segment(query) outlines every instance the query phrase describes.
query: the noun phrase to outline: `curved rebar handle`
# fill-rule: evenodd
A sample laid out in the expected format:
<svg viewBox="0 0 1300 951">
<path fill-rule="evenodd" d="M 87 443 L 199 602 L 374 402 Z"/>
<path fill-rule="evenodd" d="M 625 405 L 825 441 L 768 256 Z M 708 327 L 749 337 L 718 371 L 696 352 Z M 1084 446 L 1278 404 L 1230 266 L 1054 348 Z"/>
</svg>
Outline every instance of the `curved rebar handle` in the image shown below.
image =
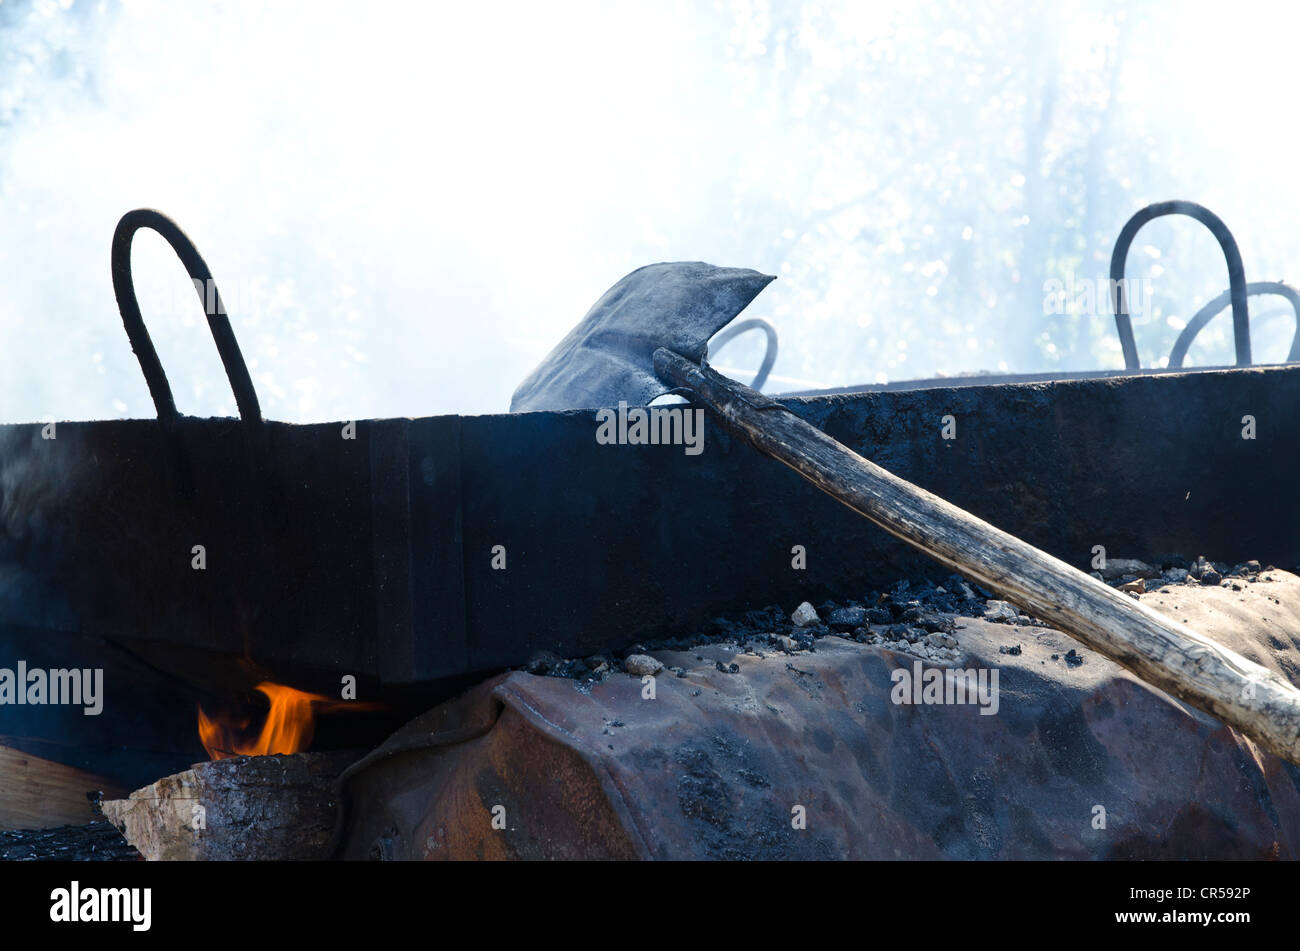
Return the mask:
<svg viewBox="0 0 1300 951">
<path fill-rule="evenodd" d="M 1238 247 L 1230 231 L 1220 218 L 1203 206 L 1189 201 L 1176 200 L 1152 204 L 1134 214 L 1124 226 L 1113 249 L 1110 268 L 1110 277 L 1114 299 L 1115 320 L 1127 369 L 1139 369 L 1140 365 L 1124 290 L 1127 253 L 1134 238 L 1141 227 L 1154 218 L 1173 214 L 1186 215 L 1205 224 L 1219 243 L 1227 262 L 1233 318 L 1236 365 L 1243 366 L 1251 365 L 1249 322 L 1244 268 Z"/>
<path fill-rule="evenodd" d="M 713 337 L 708 343 L 706 355 L 715 353 L 734 338 L 751 329 L 760 329 L 765 333 L 767 340 L 767 348 L 757 373 L 749 385 L 751 389 L 759 390 L 766 381 L 776 359 L 778 346 L 777 333 L 774 325 L 768 319 L 755 317 L 739 321 L 726 327 Z"/>
<path fill-rule="evenodd" d="M 131 269 L 130 250 L 136 231 L 146 228 L 153 230 L 167 240 L 196 286 L 207 317 L 208 323 L 237 403 L 241 419 L 251 426 L 261 426 L 262 416 L 256 394 L 221 298 L 208 267 L 194 245 L 174 221 L 156 210 L 136 209 L 125 214 L 117 225 L 112 242 L 111 265 L 114 291 L 125 328 L 144 375 L 160 421 L 171 427 L 179 418 L 169 383 L 143 320 L 136 296 Z M 205 291 L 211 288 L 214 305 L 210 310 L 206 303 Z"/>
<path fill-rule="evenodd" d="M 1226 307 L 1230 300 L 1231 290 L 1224 292 L 1200 309 L 1179 334 L 1171 351 L 1168 366 L 1172 368 L 1182 367 L 1187 351 L 1195 338 L 1208 322 Z M 1246 287 L 1247 296 L 1276 295 L 1284 297 L 1290 302 L 1297 324 L 1287 362 L 1300 361 L 1300 291 L 1285 282 L 1251 282 Z"/>
</svg>

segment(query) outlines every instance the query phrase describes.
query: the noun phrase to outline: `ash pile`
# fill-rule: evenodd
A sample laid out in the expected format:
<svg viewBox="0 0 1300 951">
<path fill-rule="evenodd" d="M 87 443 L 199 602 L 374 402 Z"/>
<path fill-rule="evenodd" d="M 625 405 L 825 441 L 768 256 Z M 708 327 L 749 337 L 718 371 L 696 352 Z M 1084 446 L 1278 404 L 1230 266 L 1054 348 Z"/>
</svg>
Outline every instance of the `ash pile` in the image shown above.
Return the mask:
<svg viewBox="0 0 1300 951">
<path fill-rule="evenodd" d="M 939 583 L 929 579 L 900 579 L 887 589 L 867 593 L 863 598 L 800 604 L 788 613 L 776 604 L 728 618 L 717 618 L 708 626 L 691 634 L 629 646 L 617 656 L 604 652 L 584 658 L 562 658 L 553 652 L 540 651 L 521 670 L 527 673 L 572 679 L 589 686 L 619 671 L 639 675 L 656 672 L 655 661 L 646 654 L 656 651 L 687 651 L 697 646 L 722 645 L 759 657 L 774 651 L 789 653 L 815 650 L 819 639 L 832 635 L 940 662 L 956 661 L 961 654 L 956 636 L 959 620 L 966 617 L 1025 627 L 1048 627 L 1046 622 L 1022 613 L 1016 606 L 996 598 L 981 586 L 953 573 Z M 1154 564 L 1131 558 L 1107 559 L 1102 569 L 1090 572 L 1094 577 L 1132 596 L 1184 586 L 1216 586 L 1236 592 L 1256 582 L 1273 583 L 1277 569 L 1254 560 L 1230 566 L 1226 563 L 1172 556 Z M 1072 647 L 1065 656 L 1068 663 L 1081 663 L 1081 655 Z M 1015 645 L 1003 645 L 1002 654 L 1018 651 Z"/>
</svg>

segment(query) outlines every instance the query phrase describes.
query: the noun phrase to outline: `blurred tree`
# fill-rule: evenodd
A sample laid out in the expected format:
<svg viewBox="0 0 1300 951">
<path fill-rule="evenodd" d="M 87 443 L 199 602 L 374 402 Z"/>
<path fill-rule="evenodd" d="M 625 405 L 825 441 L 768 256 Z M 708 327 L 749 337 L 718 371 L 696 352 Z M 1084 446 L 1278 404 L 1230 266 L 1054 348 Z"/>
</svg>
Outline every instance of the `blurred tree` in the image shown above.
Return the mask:
<svg viewBox="0 0 1300 951">
<path fill-rule="evenodd" d="M 736 93 L 756 121 L 756 137 L 735 190 L 736 228 L 755 237 L 754 255 L 792 284 L 799 328 L 831 338 L 800 371 L 853 383 L 883 373 L 892 378 L 972 365 L 1020 370 L 1118 365 L 1118 347 L 1105 297 L 1094 314 L 1056 316 L 1044 313 L 1045 284 L 1051 277 L 1095 282 L 1106 278 L 1110 247 L 1121 223 L 1141 205 L 1135 196 L 1158 188 L 1163 171 L 1148 142 L 1118 135 L 1125 116 L 1118 93 L 1131 36 L 1148 29 L 1149 7 L 1108 2 L 967 4 L 948 0 L 921 5 L 834 5 L 733 0 L 716 7 L 736 77 Z M 1145 353 L 1173 339 L 1168 328 L 1143 341 Z M 868 339 L 867 367 L 860 339 Z"/>
</svg>

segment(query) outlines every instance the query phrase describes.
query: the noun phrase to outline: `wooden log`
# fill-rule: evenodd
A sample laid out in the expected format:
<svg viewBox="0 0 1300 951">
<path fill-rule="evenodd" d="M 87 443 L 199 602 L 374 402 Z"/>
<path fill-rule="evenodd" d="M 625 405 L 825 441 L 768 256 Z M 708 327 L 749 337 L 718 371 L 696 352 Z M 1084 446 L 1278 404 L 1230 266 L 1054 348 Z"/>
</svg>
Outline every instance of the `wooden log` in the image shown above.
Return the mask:
<svg viewBox="0 0 1300 951">
<path fill-rule="evenodd" d="M 103 802 L 103 814 L 147 860 L 309 860 L 325 858 L 337 817 L 335 790 L 337 778 L 361 754 L 350 752 L 258 756 L 243 756 L 202 763 L 132 793 L 128 798 Z"/>
<path fill-rule="evenodd" d="M 96 818 L 89 793 L 100 792 L 110 796 L 121 795 L 123 790 L 109 780 L 86 771 L 0 745 L 0 829 L 43 829 L 66 825 L 78 825 L 90 822 Z"/>
<path fill-rule="evenodd" d="M 662 347 L 654 353 L 655 370 L 662 379 L 690 390 L 731 429 L 833 497 L 942 564 L 973 579 L 1029 613 L 1043 619 L 1157 687 L 1222 720 L 1276 755 L 1300 764 L 1300 692 L 1287 681 L 1212 640 L 1155 612 L 1094 578 L 868 461 L 772 400 Z"/>
</svg>

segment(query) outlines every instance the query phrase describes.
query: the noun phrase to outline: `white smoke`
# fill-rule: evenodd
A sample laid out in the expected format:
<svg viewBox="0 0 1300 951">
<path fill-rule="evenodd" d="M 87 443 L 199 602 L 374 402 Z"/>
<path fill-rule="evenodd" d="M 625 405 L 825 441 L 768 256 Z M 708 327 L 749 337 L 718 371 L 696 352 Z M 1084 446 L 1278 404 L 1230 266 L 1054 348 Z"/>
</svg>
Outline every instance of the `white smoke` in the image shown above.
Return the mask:
<svg viewBox="0 0 1300 951">
<path fill-rule="evenodd" d="M 1012 345 L 999 336 L 1018 274 L 1002 262 L 1003 244 L 1018 233 L 1014 177 L 994 183 L 988 156 L 1022 133 L 1016 112 L 951 117 L 936 141 L 964 135 L 962 153 L 931 152 L 987 200 L 981 219 L 925 217 L 938 198 L 923 182 L 890 179 L 886 158 L 941 119 L 922 109 L 920 75 L 941 90 L 989 81 L 1002 53 L 994 30 L 977 76 L 946 64 L 945 16 L 906 5 L 738 3 L 172 3 L 5 4 L 0 34 L 9 67 L 0 84 L 0 421 L 150 416 L 154 410 L 118 319 L 109 274 L 109 240 L 119 215 L 141 205 L 166 211 L 189 233 L 214 270 L 268 417 L 296 421 L 504 411 L 514 386 L 614 280 L 645 262 L 697 259 L 780 274 L 750 311 L 776 320 L 783 337 L 776 377 L 841 384 L 959 370 L 998 369 Z M 1150 200 L 1190 197 L 1214 208 L 1239 235 L 1250 279 L 1300 278 L 1300 202 L 1289 190 L 1292 143 L 1290 31 L 1276 10 L 1235 7 L 1231 18 L 1170 3 L 1162 30 L 1132 37 L 1124 67 L 1118 137 L 1150 144 L 1152 168 L 1100 170 L 1120 190 L 1129 174 L 1143 183 L 1116 203 L 1131 211 Z M 183 413 L 229 415 L 236 410 L 186 275 L 159 238 L 138 237 L 134 272 L 144 312 Z M 1103 75 L 1089 57 L 1108 5 L 1068 3 L 1047 57 L 1072 84 Z M 1047 343 L 1010 369 L 1100 365 L 1117 358 L 1108 321 L 1095 319 L 1068 359 L 1055 348 L 1060 325 L 1044 322 Z M 1226 284 L 1216 247 L 1203 235 L 1185 239 L 1186 316 Z M 793 9 L 807 68 L 795 87 L 782 52 L 764 47 L 765 24 Z M 801 244 L 791 222 L 870 189 L 880 197 L 811 228 Z M 973 270 L 993 287 L 976 296 L 950 279 L 963 241 L 978 249 Z M 1202 364 L 1226 355 L 1226 317 L 1192 353 Z M 1259 359 L 1281 359 L 1291 328 L 1285 319 L 1256 347 Z M 888 255 L 930 241 L 934 260 L 906 272 Z M 724 365 L 756 367 L 757 340 L 727 348 Z M 1169 246 L 1175 227 L 1159 224 L 1138 243 Z M 1077 134 L 1064 110 L 1053 125 L 1061 142 Z M 866 49 L 871 72 L 848 55 Z M 1101 222 L 1113 237 L 1123 220 Z"/>
</svg>

